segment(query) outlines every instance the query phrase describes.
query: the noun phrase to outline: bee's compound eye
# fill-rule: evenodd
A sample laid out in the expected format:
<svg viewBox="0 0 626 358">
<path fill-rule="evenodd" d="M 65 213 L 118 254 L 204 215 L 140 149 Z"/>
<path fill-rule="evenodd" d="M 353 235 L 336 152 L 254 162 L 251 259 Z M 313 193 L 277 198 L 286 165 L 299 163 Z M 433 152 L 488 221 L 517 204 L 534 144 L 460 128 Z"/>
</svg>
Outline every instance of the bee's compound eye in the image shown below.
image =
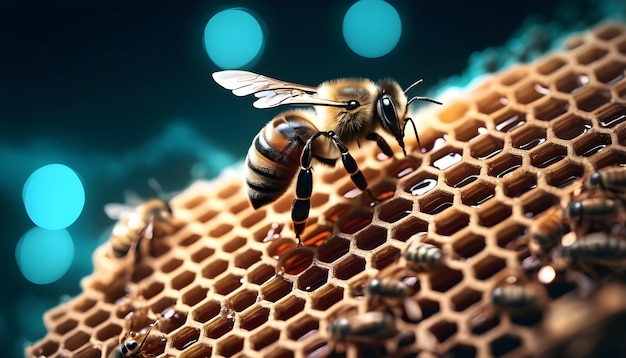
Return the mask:
<svg viewBox="0 0 626 358">
<path fill-rule="evenodd" d="M 357 108 L 361 105 L 360 104 L 358 101 L 354 100 L 349 100 L 351 101 L 348 101 L 345 108 L 348 110 L 352 110 Z"/>
</svg>

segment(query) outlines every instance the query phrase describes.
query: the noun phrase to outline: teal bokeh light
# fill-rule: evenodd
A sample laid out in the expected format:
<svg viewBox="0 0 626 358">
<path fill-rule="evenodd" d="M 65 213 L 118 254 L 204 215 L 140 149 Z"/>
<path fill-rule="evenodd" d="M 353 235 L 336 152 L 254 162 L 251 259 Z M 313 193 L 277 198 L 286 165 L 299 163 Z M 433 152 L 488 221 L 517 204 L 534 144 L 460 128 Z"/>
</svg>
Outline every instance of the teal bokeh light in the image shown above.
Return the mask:
<svg viewBox="0 0 626 358">
<path fill-rule="evenodd" d="M 74 244 L 70 235 L 67 230 L 48 230 L 38 227 L 34 227 L 25 233 L 19 240 L 16 246 L 15 253 L 18 266 L 26 279 L 36 284 L 48 284 L 56 281 L 62 277 L 68 270 L 72 262 L 74 255 Z"/>
<path fill-rule="evenodd" d="M 393 6 L 381 0 L 361 0 L 352 5 L 346 13 L 343 22 L 343 33 L 345 41 L 352 51 L 363 57 L 374 58 L 384 56 L 394 49 L 398 42 L 402 31 L 401 21 L 398 13 Z"/>
<path fill-rule="evenodd" d="M 72 224 L 80 215 L 83 209 L 85 201 L 85 194 L 83 185 L 77 174 L 67 166 L 60 164 L 51 164 L 42 167 L 33 172 L 24 185 L 22 194 L 24 205 L 29 216 L 36 225 L 49 230 L 57 230 L 65 228 Z"/>
<path fill-rule="evenodd" d="M 210 19 L 205 27 L 203 39 L 205 50 L 212 61 L 218 66 L 223 69 L 231 69 L 240 68 L 250 63 L 260 55 L 264 45 L 264 33 L 260 22 L 249 12 L 242 8 L 233 8 L 219 12 Z"/>
</svg>

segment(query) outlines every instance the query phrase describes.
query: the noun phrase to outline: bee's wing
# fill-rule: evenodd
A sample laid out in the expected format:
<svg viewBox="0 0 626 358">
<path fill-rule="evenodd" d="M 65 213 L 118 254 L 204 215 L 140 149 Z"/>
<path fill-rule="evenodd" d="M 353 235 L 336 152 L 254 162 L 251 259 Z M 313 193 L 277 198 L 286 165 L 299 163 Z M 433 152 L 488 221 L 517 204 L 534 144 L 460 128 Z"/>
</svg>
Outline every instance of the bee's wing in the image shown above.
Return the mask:
<svg viewBox="0 0 626 358">
<path fill-rule="evenodd" d="M 304 105 L 320 105 L 346 107 L 347 103 L 334 101 L 317 97 L 317 88 L 283 81 L 247 71 L 232 70 L 213 72 L 213 78 L 218 84 L 227 89 L 237 96 L 245 96 L 253 94 L 259 99 L 253 103 L 254 107 L 259 108 L 269 108 L 288 104 L 295 105 L 299 104 Z"/>
<path fill-rule="evenodd" d="M 133 208 L 125 204 L 117 203 L 109 203 L 104 205 L 104 210 L 106 214 L 110 219 L 117 220 L 122 218 L 126 216 L 132 212 Z"/>
</svg>

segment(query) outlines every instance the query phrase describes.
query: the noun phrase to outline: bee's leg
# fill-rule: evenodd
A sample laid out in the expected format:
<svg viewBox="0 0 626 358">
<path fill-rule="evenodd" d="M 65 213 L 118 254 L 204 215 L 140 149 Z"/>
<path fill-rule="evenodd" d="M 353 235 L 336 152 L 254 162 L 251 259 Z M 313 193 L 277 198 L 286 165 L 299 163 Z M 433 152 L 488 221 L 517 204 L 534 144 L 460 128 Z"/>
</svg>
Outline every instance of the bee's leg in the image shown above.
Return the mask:
<svg viewBox="0 0 626 358">
<path fill-rule="evenodd" d="M 366 138 L 367 140 L 371 140 L 376 142 L 380 150 L 388 157 L 393 157 L 393 152 L 388 144 L 383 137 L 378 134 L 374 132 L 367 134 Z"/>
<path fill-rule="evenodd" d="M 420 152 L 422 147 L 420 142 L 419 137 L 417 132 L 416 127 L 412 119 L 412 118 L 409 117 L 405 119 L 405 120 L 402 131 L 403 135 L 404 135 L 406 128 L 407 124 L 410 122 L 414 130 L 414 132 Z M 439 102 L 434 102 L 437 103 Z M 406 156 L 406 151 L 405 154 Z"/>
</svg>

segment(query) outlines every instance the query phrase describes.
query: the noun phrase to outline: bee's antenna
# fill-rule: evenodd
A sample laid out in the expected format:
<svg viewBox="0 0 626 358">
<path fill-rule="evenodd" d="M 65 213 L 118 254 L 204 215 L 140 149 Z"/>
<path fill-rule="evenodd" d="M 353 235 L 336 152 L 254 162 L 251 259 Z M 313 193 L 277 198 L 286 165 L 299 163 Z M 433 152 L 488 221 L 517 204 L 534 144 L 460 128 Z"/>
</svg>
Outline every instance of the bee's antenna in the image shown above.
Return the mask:
<svg viewBox="0 0 626 358">
<path fill-rule="evenodd" d="M 403 128 L 403 136 L 404 136 L 406 125 L 410 122 L 414 130 L 415 138 L 416 136 L 418 146 L 420 149 L 421 152 L 421 145 L 418 134 L 416 128 L 416 127 L 412 119 L 412 118 L 409 117 L 405 119 L 405 120 Z M 406 151 L 405 154 L 406 156 Z"/>
<path fill-rule="evenodd" d="M 424 97 L 415 96 L 410 99 L 409 99 L 407 103 L 407 108 L 413 101 L 418 100 L 426 101 L 440 105 L 442 105 L 442 103 L 433 99 L 425 97 Z"/>
<path fill-rule="evenodd" d="M 422 81 L 423 83 L 423 79 L 419 79 L 417 80 L 404 90 L 405 95 L 409 91 L 414 87 L 421 83 Z"/>
</svg>

